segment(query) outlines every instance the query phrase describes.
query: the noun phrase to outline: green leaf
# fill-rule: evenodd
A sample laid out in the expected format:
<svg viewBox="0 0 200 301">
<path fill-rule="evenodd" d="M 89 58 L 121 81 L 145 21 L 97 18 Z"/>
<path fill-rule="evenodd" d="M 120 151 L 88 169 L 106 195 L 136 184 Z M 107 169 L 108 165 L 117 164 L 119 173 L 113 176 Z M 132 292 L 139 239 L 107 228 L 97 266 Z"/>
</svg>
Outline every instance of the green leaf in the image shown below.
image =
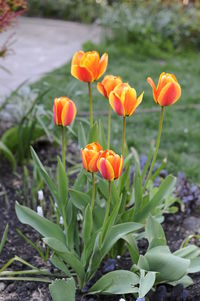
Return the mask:
<svg viewBox="0 0 200 301">
<path fill-rule="evenodd" d="M 69 189 L 70 197 L 71 195 L 71 200 L 74 206 L 82 211 L 84 211 L 84 210 L 91 201 L 90 197 L 85 193 L 77 190 L 71 189 Z"/>
<path fill-rule="evenodd" d="M 188 273 L 195 273 L 200 272 L 200 258 L 195 258 L 190 260 L 190 265 L 188 269 Z"/>
<path fill-rule="evenodd" d="M 142 178 L 140 172 L 140 171 L 137 164 L 135 164 L 136 168 L 135 167 L 134 180 L 134 211 L 136 215 L 138 211 L 142 204 L 143 198 L 143 193 Z"/>
<path fill-rule="evenodd" d="M 30 225 L 32 227 L 37 231 L 44 237 L 53 237 L 64 243 L 65 243 L 65 237 L 63 232 L 59 226 L 53 223 L 47 219 L 38 215 L 36 212 L 26 207 L 21 205 L 17 202 L 15 207 L 17 216 L 21 223 Z"/>
<path fill-rule="evenodd" d="M 200 254 L 200 248 L 194 245 L 188 245 L 187 247 L 181 248 L 174 252 L 173 254 L 180 257 L 188 259 L 193 259 L 199 256 Z"/>
<path fill-rule="evenodd" d="M 61 161 L 59 157 L 58 159 L 57 173 L 57 177 L 58 195 L 58 204 L 57 204 L 60 210 L 60 212 L 63 212 L 65 210 L 67 202 L 68 194 L 68 179 L 65 170 Z"/>
<path fill-rule="evenodd" d="M 83 126 L 81 122 L 80 123 L 78 129 L 78 141 L 80 148 L 84 148 L 86 146 L 87 142 L 85 131 Z"/>
<path fill-rule="evenodd" d="M 158 246 L 147 251 L 147 252 L 144 257 L 149 266 L 149 271 L 153 271 L 159 273 L 157 277 L 157 282 L 163 282 L 161 281 L 170 282 L 177 281 L 183 277 L 187 274 L 187 270 L 190 264 L 190 260 L 182 258 L 179 257 L 172 254 L 167 246 Z M 146 269 L 145 268 L 138 263 L 138 264 L 142 269 Z"/>
<path fill-rule="evenodd" d="M 63 253 L 68 252 L 68 250 L 64 243 L 63 242 L 59 240 L 54 237 L 47 237 L 43 238 L 44 243 L 48 245 L 51 249 L 55 250 L 55 251 Z"/>
<path fill-rule="evenodd" d="M 67 280 L 56 280 L 51 284 L 49 286 L 50 293 L 53 300 L 54 301 L 66 301 L 66 297 L 67 299 L 67 301 L 75 301 L 75 293 L 76 291 L 75 282 L 73 278 L 71 278 Z"/>
<path fill-rule="evenodd" d="M 100 278 L 90 289 L 89 292 L 93 294 L 125 294 L 136 293 L 138 290 L 138 288 L 134 286 L 139 283 L 139 278 L 136 274 L 129 271 L 123 270 L 118 270 L 120 271 L 115 271 L 108 273 Z"/>
<path fill-rule="evenodd" d="M 106 142 L 104 128 L 101 120 L 99 120 L 98 129 L 98 141 L 104 150 L 105 148 L 106 150 L 106 145 L 107 147 Z"/>
<path fill-rule="evenodd" d="M 71 274 L 69 270 L 62 260 L 57 255 L 53 254 L 52 258 L 51 256 L 51 261 L 54 266 L 66 274 L 66 276 L 69 276 L 70 278 Z"/>
<path fill-rule="evenodd" d="M 65 262 L 74 270 L 79 277 L 82 285 L 83 281 L 83 280 L 85 276 L 85 273 L 83 265 L 82 266 L 81 262 L 73 252 L 70 252 L 68 251 L 64 253 L 58 253 L 59 257 L 61 257 L 64 261 Z"/>
<path fill-rule="evenodd" d="M 7 159 L 10 163 L 13 170 L 16 170 L 16 161 L 14 156 L 8 147 L 1 141 L 0 142 L 0 153 L 2 153 Z"/>
<path fill-rule="evenodd" d="M 121 194 L 124 188 L 127 188 L 127 191 L 129 187 L 130 173 L 130 164 L 131 163 L 127 164 L 127 166 L 124 173 L 123 173 L 119 179 L 118 186 L 119 195 Z"/>
<path fill-rule="evenodd" d="M 164 232 L 162 226 L 156 220 L 156 219 L 151 216 L 150 215 L 147 221 L 145 232 L 146 232 L 146 239 L 147 237 L 149 244 L 149 248 L 147 249 L 150 249 L 154 247 L 161 246 L 163 245 L 164 247 L 166 244 L 166 240 Z"/>
<path fill-rule="evenodd" d="M 88 143 L 97 142 L 98 142 L 98 126 L 97 122 L 95 122 L 92 128 L 90 128 L 88 140 Z"/>
<path fill-rule="evenodd" d="M 156 277 L 156 273 L 154 272 L 148 272 L 145 276 L 140 278 L 139 289 L 139 298 L 142 298 L 146 296 L 146 295 L 150 290 L 153 286 L 155 282 Z"/>
<path fill-rule="evenodd" d="M 57 202 L 58 202 L 58 198 L 56 186 L 52 180 L 49 176 L 41 162 L 37 155 L 32 147 L 31 148 L 31 152 L 33 160 L 38 169 L 39 172 L 46 183 L 52 195 Z"/>
<path fill-rule="evenodd" d="M 83 222 L 82 234 L 83 242 L 87 245 L 91 238 L 91 236 L 93 225 L 93 221 L 92 212 L 90 204 L 88 204 L 85 210 L 85 212 Z"/>
<path fill-rule="evenodd" d="M 5 244 L 7 239 L 8 229 L 8 224 L 7 224 L 3 233 L 3 234 L 0 244 L 0 253 L 1 253 L 3 248 Z"/>
<path fill-rule="evenodd" d="M 128 246 L 128 248 L 132 261 L 133 264 L 136 264 L 138 262 L 139 256 L 139 249 L 138 249 L 136 240 L 133 235 L 134 234 L 129 234 L 125 236 L 123 236 L 123 239 L 127 242 Z"/>
<path fill-rule="evenodd" d="M 149 202 L 142 210 L 135 214 L 133 220 L 137 222 L 140 222 L 144 220 L 157 206 L 161 204 L 164 198 L 166 198 L 172 193 L 176 183 L 176 178 L 171 175 L 169 175 L 162 183 L 159 188 L 157 192 Z"/>
<path fill-rule="evenodd" d="M 176 285 L 181 284 L 186 288 L 191 285 L 193 284 L 193 280 L 187 275 L 185 276 L 179 280 L 178 281 L 170 282 L 168 283 L 173 286 L 178 286 Z"/>
</svg>

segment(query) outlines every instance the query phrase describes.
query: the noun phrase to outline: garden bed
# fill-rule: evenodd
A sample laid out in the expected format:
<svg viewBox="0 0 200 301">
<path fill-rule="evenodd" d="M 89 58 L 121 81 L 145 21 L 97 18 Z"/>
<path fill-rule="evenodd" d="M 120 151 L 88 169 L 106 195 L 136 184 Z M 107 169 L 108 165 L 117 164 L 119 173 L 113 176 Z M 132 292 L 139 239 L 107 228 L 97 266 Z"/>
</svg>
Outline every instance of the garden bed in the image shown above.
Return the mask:
<svg viewBox="0 0 200 301">
<path fill-rule="evenodd" d="M 21 229 L 31 240 L 35 241 L 39 238 L 39 234 L 30 227 L 22 225 L 18 220 L 15 213 L 15 201 L 24 202 L 23 197 L 23 167 L 17 167 L 17 173 L 13 174 L 8 168 L 6 162 L 2 161 L 0 163 L 1 174 L 0 177 L 0 190 L 1 208 L 0 219 L 0 233 L 2 233 L 7 223 L 9 223 L 9 229 L 7 242 L 0 257 L 0 266 L 2 266 L 11 258 L 17 255 L 36 267 L 53 269 L 50 263 L 44 263 L 34 249 L 27 244 L 16 232 L 16 228 Z M 194 234 L 200 234 L 200 221 L 198 217 L 200 194 L 200 190 L 196 185 L 192 184 L 184 177 L 182 173 L 179 173 L 176 193 L 182 200 L 184 205 L 180 206 L 178 213 L 165 216 L 164 229 L 171 250 L 174 251 L 179 248 L 184 239 L 189 235 Z M 51 300 L 48 288 L 48 284 L 43 284 L 36 282 L 5 281 L 0 283 L 0 300 L 5 301 L 11 301 Z M 152 293 L 150 300 L 155 301 L 160 300 L 200 300 L 200 274 L 196 274 L 192 277 L 195 283 L 186 290 L 180 285 L 172 289 L 170 286 L 166 286 L 160 285 L 157 289 L 156 296 Z M 132 264 L 128 255 L 124 255 L 123 257 L 114 259 L 105 259 L 95 278 L 99 278 L 101 275 L 114 269 L 130 269 Z M 55 170 L 56 162 L 56 157 L 59 152 L 59 149 L 49 144 L 44 144 L 36 148 L 39 156 L 45 165 Z M 121 296 L 107 296 L 83 297 L 82 293 L 81 295 L 77 295 L 77 301 L 82 300 L 86 300 L 90 301 L 97 300 L 114 300 L 118 301 Z M 70 155 L 74 157 L 78 156 L 78 149 L 73 143 L 69 148 Z M 10 267 L 14 270 L 21 270 L 25 268 L 22 263 L 15 263 Z M 140 251 L 142 254 L 147 247 L 147 242 L 143 240 L 139 242 Z M 132 296 L 128 296 L 125 300 L 134 300 Z M 166 176 L 166 172 L 162 172 L 160 176 Z M 199 242 L 194 240 L 195 244 Z"/>
</svg>

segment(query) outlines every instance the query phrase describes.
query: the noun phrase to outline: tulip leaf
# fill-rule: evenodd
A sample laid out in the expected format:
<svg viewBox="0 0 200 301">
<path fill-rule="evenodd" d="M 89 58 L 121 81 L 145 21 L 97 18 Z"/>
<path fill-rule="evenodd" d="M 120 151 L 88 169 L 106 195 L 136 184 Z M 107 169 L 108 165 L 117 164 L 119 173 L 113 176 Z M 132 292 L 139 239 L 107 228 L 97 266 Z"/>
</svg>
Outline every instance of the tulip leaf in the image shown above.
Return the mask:
<svg viewBox="0 0 200 301">
<path fill-rule="evenodd" d="M 172 193 L 176 183 L 176 178 L 171 175 L 169 175 L 162 183 L 159 188 L 158 190 L 151 200 L 149 201 L 147 205 L 138 212 L 135 213 L 133 219 L 134 221 L 139 222 L 143 221 L 157 206 L 161 204 L 164 198 L 166 198 Z"/>
<path fill-rule="evenodd" d="M 67 280 L 56 280 L 51 284 L 49 286 L 50 293 L 53 300 L 54 301 L 66 301 L 66 295 L 67 297 L 67 301 L 75 301 L 75 293 L 76 291 L 75 282 L 73 278 L 71 278 Z"/>
<path fill-rule="evenodd" d="M 138 290 L 138 288 L 134 286 L 139 283 L 139 277 L 134 273 L 129 271 L 123 270 L 118 270 L 120 271 L 115 271 L 108 273 L 100 278 L 90 289 L 89 292 L 92 294 L 127 294 L 136 293 Z"/>
<path fill-rule="evenodd" d="M 84 219 L 83 219 L 82 236 L 83 240 L 85 244 L 86 245 L 87 245 L 91 238 L 91 236 L 93 225 L 93 220 L 91 206 L 92 205 L 88 204 L 85 210 Z"/>
<path fill-rule="evenodd" d="M 39 171 L 39 172 L 46 183 L 54 199 L 58 202 L 58 198 L 56 186 L 52 180 L 49 176 L 47 172 L 41 162 L 33 148 L 31 146 L 31 153 L 33 160 Z"/>
<path fill-rule="evenodd" d="M 53 254 L 52 258 L 51 256 L 51 261 L 54 266 L 66 274 L 66 276 L 69 276 L 70 278 L 71 274 L 69 270 L 62 260 L 57 255 Z"/>
<path fill-rule="evenodd" d="M 154 272 L 147 272 L 146 276 L 145 274 L 144 276 L 142 272 L 141 275 L 139 285 L 139 298 L 142 298 L 146 296 L 146 295 L 150 290 L 153 286 L 155 282 L 156 277 L 156 273 Z"/>
<path fill-rule="evenodd" d="M 187 247 L 181 248 L 173 253 L 174 255 L 184 258 L 189 259 L 193 259 L 199 256 L 200 254 L 200 248 L 194 245 L 188 245 Z"/>
<path fill-rule="evenodd" d="M 192 278 L 187 275 L 184 276 L 184 277 L 177 281 L 171 282 L 168 283 L 173 286 L 177 286 L 177 285 L 181 284 L 186 288 L 191 285 L 193 284 L 193 282 Z"/>
<path fill-rule="evenodd" d="M 88 140 L 88 143 L 96 142 L 100 142 L 98 140 L 98 124 L 96 121 L 93 126 L 91 127 L 93 128 L 90 128 Z"/>
<path fill-rule="evenodd" d="M 0 245 L 0 255 L 5 244 L 7 239 L 8 229 L 8 224 L 7 224 L 3 233 L 2 240 L 1 238 Z"/>
<path fill-rule="evenodd" d="M 87 144 L 87 141 L 85 131 L 83 126 L 81 122 L 80 123 L 78 129 L 78 141 L 80 148 L 84 148 Z"/>
<path fill-rule="evenodd" d="M 59 240 L 54 237 L 47 237 L 43 238 L 44 243 L 46 244 L 52 249 L 58 252 L 64 253 L 68 251 L 66 246 L 63 242 Z"/>
<path fill-rule="evenodd" d="M 1 141 L 0 142 L 0 153 L 2 153 L 10 163 L 13 170 L 16 170 L 16 161 L 14 156 L 8 147 Z"/>
<path fill-rule="evenodd" d="M 190 260 L 190 265 L 188 269 L 188 273 L 195 273 L 200 272 L 200 258 L 195 258 Z"/>
<path fill-rule="evenodd" d="M 148 264 L 148 271 L 158 272 L 157 278 L 157 282 L 163 282 L 161 281 L 170 282 L 177 281 L 186 275 L 190 264 L 190 260 L 179 257 L 172 254 L 167 246 L 158 246 L 147 251 L 147 252 L 143 258 L 144 258 L 143 263 L 139 260 L 138 265 L 140 268 L 145 269 L 147 270 L 147 266 Z M 145 265 L 142 264 L 145 263 Z"/>
<path fill-rule="evenodd" d="M 74 206 L 82 211 L 84 211 L 84 210 L 91 201 L 91 199 L 87 194 L 77 190 L 73 189 L 69 189 L 70 197 L 71 195 L 71 200 Z"/>
<path fill-rule="evenodd" d="M 150 216 L 149 215 L 147 222 L 145 230 L 146 234 L 146 238 L 148 239 L 149 245 L 148 249 L 150 249 L 154 247 L 159 246 L 166 245 L 166 240 L 165 236 L 164 231 L 160 223 L 158 223 L 154 217 Z"/>
<path fill-rule="evenodd" d="M 44 237 L 53 237 L 64 243 L 65 243 L 65 237 L 63 232 L 59 226 L 53 223 L 47 219 L 39 215 L 34 211 L 30 209 L 27 207 L 20 205 L 17 201 L 16 204 L 16 208 L 15 206 L 17 216 L 21 223 L 30 225 L 32 227 L 37 231 Z"/>
<path fill-rule="evenodd" d="M 103 149 L 106 149 L 107 145 L 106 146 L 105 133 L 104 128 L 101 120 L 99 120 L 98 125 L 98 141 L 100 145 L 101 145 Z"/>
<path fill-rule="evenodd" d="M 135 237 L 134 238 L 133 234 L 129 234 L 123 237 L 123 238 L 126 242 L 128 246 L 128 248 L 132 261 L 133 264 L 137 264 L 139 257 L 139 251 Z"/>
</svg>

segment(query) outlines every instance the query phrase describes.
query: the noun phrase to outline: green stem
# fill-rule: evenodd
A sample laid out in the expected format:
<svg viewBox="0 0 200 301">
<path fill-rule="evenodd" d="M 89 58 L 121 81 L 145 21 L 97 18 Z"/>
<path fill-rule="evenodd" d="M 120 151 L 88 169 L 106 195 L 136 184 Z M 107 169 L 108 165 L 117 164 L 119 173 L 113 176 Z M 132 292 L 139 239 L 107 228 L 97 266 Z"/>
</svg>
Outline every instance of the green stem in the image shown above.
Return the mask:
<svg viewBox="0 0 200 301">
<path fill-rule="evenodd" d="M 111 128 L 111 107 L 109 103 L 108 116 L 108 138 L 107 149 L 110 149 L 110 142 Z"/>
<path fill-rule="evenodd" d="M 93 124 L 93 113 L 92 98 L 91 83 L 92 82 L 88 82 L 89 97 L 90 111 L 90 128 L 92 128 Z"/>
<path fill-rule="evenodd" d="M 37 282 L 52 283 L 52 280 L 47 278 L 43 278 L 29 277 L 0 277 L 0 281 L 27 281 L 31 282 L 29 281 Z"/>
<path fill-rule="evenodd" d="M 126 126 L 126 116 L 124 116 L 123 119 L 123 130 L 122 145 L 122 155 L 124 158 L 125 146 L 125 140 Z"/>
<path fill-rule="evenodd" d="M 62 161 L 64 168 L 65 171 L 66 169 L 66 162 L 65 153 L 66 155 L 65 148 L 65 128 L 66 127 L 62 126 Z"/>
<path fill-rule="evenodd" d="M 92 188 L 93 186 L 92 191 L 92 198 L 91 205 L 91 209 L 92 211 L 94 207 L 95 197 L 95 176 L 93 172 L 92 174 Z"/>
<path fill-rule="evenodd" d="M 151 176 L 153 169 L 154 165 L 156 161 L 157 156 L 160 143 L 161 136 L 163 123 L 164 115 L 164 107 L 161 107 L 161 112 L 160 116 L 159 129 L 157 139 L 156 146 L 154 154 L 150 168 L 145 182 L 144 189 L 145 189 Z"/>
</svg>

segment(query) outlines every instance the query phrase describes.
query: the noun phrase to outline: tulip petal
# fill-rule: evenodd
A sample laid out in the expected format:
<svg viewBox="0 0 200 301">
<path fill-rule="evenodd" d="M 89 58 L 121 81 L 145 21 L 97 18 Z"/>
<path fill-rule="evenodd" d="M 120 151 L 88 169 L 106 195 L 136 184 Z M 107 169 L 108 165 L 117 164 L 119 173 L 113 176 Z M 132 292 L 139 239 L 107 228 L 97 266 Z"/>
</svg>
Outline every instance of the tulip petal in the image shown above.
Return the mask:
<svg viewBox="0 0 200 301">
<path fill-rule="evenodd" d="M 98 159 L 100 154 L 98 153 L 94 153 L 93 156 L 90 161 L 88 165 L 88 170 L 91 172 L 96 172 L 98 171 L 97 164 Z"/>
<path fill-rule="evenodd" d="M 147 81 L 150 85 L 152 87 L 153 93 L 153 97 L 155 102 L 157 103 L 157 102 L 156 98 L 157 100 L 156 88 L 154 82 L 150 76 L 149 78 L 148 76 Z"/>
<path fill-rule="evenodd" d="M 53 115 L 54 123 L 57 124 L 57 120 L 56 111 L 56 106 L 54 103 L 53 110 Z"/>
<path fill-rule="evenodd" d="M 114 91 L 110 93 L 109 100 L 110 104 L 112 108 L 117 114 L 121 116 L 125 116 L 125 111 L 122 103 L 120 99 L 116 96 Z"/>
<path fill-rule="evenodd" d="M 78 79 L 84 82 L 92 82 L 93 80 L 93 76 L 92 74 L 87 68 L 78 66 L 76 65 L 72 65 L 71 68 L 71 72 L 72 76 L 73 76 Z"/>
<path fill-rule="evenodd" d="M 107 98 L 108 98 L 108 96 L 103 84 L 99 82 L 97 84 L 97 88 L 100 93 Z"/>
<path fill-rule="evenodd" d="M 112 166 L 109 161 L 104 158 L 101 158 L 99 161 L 99 170 L 102 175 L 106 180 L 113 181 L 114 179 L 114 171 L 112 167 Z"/>
<path fill-rule="evenodd" d="M 72 59 L 72 65 L 79 65 L 82 57 L 83 57 L 84 53 L 83 51 L 79 51 L 75 53 Z"/>
<path fill-rule="evenodd" d="M 75 117 L 76 113 L 76 108 L 75 104 L 71 101 L 67 102 L 63 108 L 61 117 L 62 121 L 62 125 L 65 126 L 67 126 L 71 124 Z"/>
<path fill-rule="evenodd" d="M 104 53 L 101 58 L 99 62 L 98 75 L 96 79 L 99 79 L 105 72 L 107 68 L 108 62 L 108 54 L 106 53 Z"/>
<path fill-rule="evenodd" d="M 181 89 L 180 85 L 176 82 L 169 82 L 161 91 L 160 96 L 159 94 L 158 101 L 159 105 L 164 106 L 168 106 L 173 104 L 180 98 L 181 94 Z"/>
<path fill-rule="evenodd" d="M 80 62 L 80 67 L 83 67 L 90 71 L 92 75 L 93 79 L 93 80 L 97 80 L 96 79 L 98 75 L 99 63 L 99 53 L 95 51 L 89 51 L 91 52 L 86 52 L 82 58 Z"/>
<path fill-rule="evenodd" d="M 83 167 L 87 172 L 88 170 L 88 168 L 86 159 L 85 154 L 82 148 L 81 150 L 81 154 Z"/>
<path fill-rule="evenodd" d="M 136 92 L 135 89 L 131 88 L 128 89 L 123 92 L 125 92 L 124 97 L 124 107 L 126 116 L 128 116 L 135 111 L 137 104 L 136 96 Z"/>
<path fill-rule="evenodd" d="M 130 116 L 134 113 L 136 109 L 140 104 L 141 103 L 143 98 L 144 92 L 142 92 L 139 97 L 138 97 L 136 101 L 136 105 L 135 105 L 130 113 Z"/>
</svg>

